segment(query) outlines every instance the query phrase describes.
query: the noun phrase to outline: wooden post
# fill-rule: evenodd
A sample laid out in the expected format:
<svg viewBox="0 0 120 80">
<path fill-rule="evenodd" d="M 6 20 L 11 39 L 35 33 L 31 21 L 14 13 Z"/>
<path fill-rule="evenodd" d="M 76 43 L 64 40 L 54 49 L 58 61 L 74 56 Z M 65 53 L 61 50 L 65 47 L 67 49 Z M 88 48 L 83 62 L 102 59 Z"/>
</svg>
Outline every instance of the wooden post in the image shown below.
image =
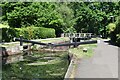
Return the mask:
<svg viewBox="0 0 120 80">
<path fill-rule="evenodd" d="M 24 36 L 20 35 L 20 50 L 23 50 L 23 37 Z"/>
<path fill-rule="evenodd" d="M 23 46 L 23 40 L 22 42 L 23 37 L 24 36 L 20 35 L 20 46 Z"/>
<path fill-rule="evenodd" d="M 73 42 L 73 38 L 70 37 L 70 42 L 68 43 L 72 43 Z M 69 49 L 71 46 L 72 45 L 69 45 Z"/>
<path fill-rule="evenodd" d="M 74 38 L 75 42 L 74 48 L 75 47 L 77 47 L 77 43 L 76 45 L 77 41 L 77 38 Z"/>
</svg>

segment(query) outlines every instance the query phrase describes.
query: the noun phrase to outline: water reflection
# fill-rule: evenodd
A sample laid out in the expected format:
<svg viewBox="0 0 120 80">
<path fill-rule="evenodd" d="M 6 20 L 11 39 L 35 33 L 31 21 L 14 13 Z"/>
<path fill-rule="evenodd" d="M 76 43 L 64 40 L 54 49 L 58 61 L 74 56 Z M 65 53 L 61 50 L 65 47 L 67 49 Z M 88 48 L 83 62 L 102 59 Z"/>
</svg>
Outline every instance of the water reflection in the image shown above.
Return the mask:
<svg viewBox="0 0 120 80">
<path fill-rule="evenodd" d="M 19 54 L 5 57 L 2 57 L 2 64 L 5 65 L 3 64 L 15 63 L 20 61 L 24 61 L 24 56 L 29 55 L 34 53 L 31 51 L 24 51 L 24 52 Z"/>
<path fill-rule="evenodd" d="M 21 61 L 23 61 L 23 56 L 21 55 L 16 55 L 12 56 L 4 57 L 2 59 L 2 64 L 7 64 L 16 62 Z"/>
<path fill-rule="evenodd" d="M 24 53 L 20 55 L 16 55 L 3 58 L 3 73 L 2 71 L 3 80 L 57 80 L 55 79 L 59 80 L 63 80 L 64 77 L 68 67 L 69 63 L 68 59 L 68 55 L 67 52 L 62 53 L 58 52 L 60 53 L 50 53 L 34 52 L 24 52 Z"/>
</svg>

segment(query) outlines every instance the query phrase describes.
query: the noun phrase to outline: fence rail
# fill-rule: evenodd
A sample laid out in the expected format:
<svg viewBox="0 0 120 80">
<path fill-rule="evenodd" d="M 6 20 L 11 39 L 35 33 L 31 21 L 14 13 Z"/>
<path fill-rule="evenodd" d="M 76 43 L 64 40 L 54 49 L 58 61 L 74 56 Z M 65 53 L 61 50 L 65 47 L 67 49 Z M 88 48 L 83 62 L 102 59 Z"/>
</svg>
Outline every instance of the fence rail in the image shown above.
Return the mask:
<svg viewBox="0 0 120 80">
<path fill-rule="evenodd" d="M 61 37 L 63 37 L 76 38 L 83 38 L 92 37 L 92 33 L 63 33 L 62 32 Z"/>
</svg>

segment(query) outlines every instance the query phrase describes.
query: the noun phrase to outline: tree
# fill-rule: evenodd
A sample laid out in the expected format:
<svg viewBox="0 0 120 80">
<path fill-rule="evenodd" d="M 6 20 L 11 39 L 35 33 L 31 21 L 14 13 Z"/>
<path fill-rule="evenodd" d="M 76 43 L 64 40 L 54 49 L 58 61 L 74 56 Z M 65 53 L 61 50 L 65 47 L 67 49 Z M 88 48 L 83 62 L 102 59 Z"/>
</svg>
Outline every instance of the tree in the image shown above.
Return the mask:
<svg viewBox="0 0 120 80">
<path fill-rule="evenodd" d="M 61 3 L 53 2 L 52 3 L 48 2 L 43 2 L 45 3 L 39 2 L 5 2 L 1 4 L 0 5 L 1 7 L 2 5 L 3 11 L 2 21 L 7 21 L 11 28 L 12 27 L 25 27 L 33 25 L 41 27 L 54 28 L 56 31 L 57 36 L 60 36 L 61 33 L 64 32 L 85 32 L 93 33 L 98 35 L 99 34 L 105 34 L 106 32 L 106 26 L 113 21 L 115 22 L 116 21 L 116 17 L 120 14 L 119 13 L 120 2 L 115 2 L 117 3 L 111 2 L 76 2 L 72 3 L 68 2 Z M 109 17 L 112 16 L 114 17 L 114 20 Z"/>
<path fill-rule="evenodd" d="M 75 27 L 77 31 L 78 32 L 82 32 L 80 31 L 87 32 L 91 32 L 96 34 L 100 34 L 100 31 L 104 30 L 105 26 L 109 24 L 111 20 L 110 17 L 111 16 L 116 16 L 114 17 L 118 16 L 119 7 L 118 3 L 108 2 L 91 2 L 93 3 L 89 2 L 91 3 L 87 2 L 83 2 L 79 3 L 72 3 L 72 6 L 70 6 L 74 11 L 75 15 L 74 13 L 76 19 L 76 23 Z"/>
</svg>

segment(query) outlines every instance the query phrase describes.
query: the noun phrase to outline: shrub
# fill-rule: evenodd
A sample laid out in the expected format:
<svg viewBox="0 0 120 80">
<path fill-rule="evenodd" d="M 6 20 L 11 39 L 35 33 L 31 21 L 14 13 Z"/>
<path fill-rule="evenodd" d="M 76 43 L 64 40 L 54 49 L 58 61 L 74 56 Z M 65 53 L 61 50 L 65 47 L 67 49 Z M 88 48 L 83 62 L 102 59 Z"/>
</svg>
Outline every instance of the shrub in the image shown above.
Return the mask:
<svg viewBox="0 0 120 80">
<path fill-rule="evenodd" d="M 112 42 L 117 43 L 118 46 L 120 46 L 120 16 L 116 19 L 118 20 L 114 23 L 116 24 L 111 23 L 107 26 L 107 30 L 110 36 Z"/>
<path fill-rule="evenodd" d="M 29 27 L 25 28 L 15 28 L 17 31 L 16 35 L 17 34 L 16 36 L 19 37 L 21 35 L 24 37 L 22 38 L 29 39 L 34 39 L 47 38 L 51 38 L 56 37 L 55 32 L 55 30 L 51 28 L 35 27 Z"/>
<path fill-rule="evenodd" d="M 2 41 L 4 42 L 8 42 L 12 41 L 15 35 L 15 29 L 11 28 L 2 28 Z"/>
<path fill-rule="evenodd" d="M 117 34 L 117 44 L 120 48 L 120 34 Z"/>
<path fill-rule="evenodd" d="M 48 38 L 55 37 L 55 30 L 50 28 L 49 29 L 47 28 L 42 28 L 42 27 L 38 29 L 40 34 L 38 36 L 41 38 Z"/>
<path fill-rule="evenodd" d="M 118 34 L 120 34 L 120 15 L 117 19 L 116 23 L 116 27 L 115 32 Z"/>
<path fill-rule="evenodd" d="M 115 30 L 117 38 L 116 41 L 118 46 L 120 46 L 120 15 L 117 19 L 116 24 L 116 29 Z"/>
<path fill-rule="evenodd" d="M 115 23 L 112 23 L 108 24 L 106 29 L 107 29 L 108 36 L 110 37 L 112 42 L 116 42 L 116 38 L 117 39 L 115 30 L 116 28 L 116 24 Z"/>
<path fill-rule="evenodd" d="M 36 27 L 30 26 L 32 27 L 22 28 L 2 28 L 2 41 L 4 42 L 8 42 L 12 41 L 14 37 L 20 37 L 20 35 L 22 35 L 24 39 L 34 39 L 47 38 L 51 38 L 56 37 L 55 32 L 55 30 L 51 28 Z"/>
<path fill-rule="evenodd" d="M 24 39 L 34 39 L 34 37 L 32 36 L 34 36 L 33 33 L 34 32 L 30 32 L 34 29 L 26 28 L 15 28 L 16 32 L 16 37 L 20 37 L 20 35 L 22 35 Z"/>
<path fill-rule="evenodd" d="M 107 29 L 108 34 L 109 34 L 115 30 L 116 26 L 117 25 L 113 23 L 109 23 L 111 24 L 108 24 Z"/>
</svg>

